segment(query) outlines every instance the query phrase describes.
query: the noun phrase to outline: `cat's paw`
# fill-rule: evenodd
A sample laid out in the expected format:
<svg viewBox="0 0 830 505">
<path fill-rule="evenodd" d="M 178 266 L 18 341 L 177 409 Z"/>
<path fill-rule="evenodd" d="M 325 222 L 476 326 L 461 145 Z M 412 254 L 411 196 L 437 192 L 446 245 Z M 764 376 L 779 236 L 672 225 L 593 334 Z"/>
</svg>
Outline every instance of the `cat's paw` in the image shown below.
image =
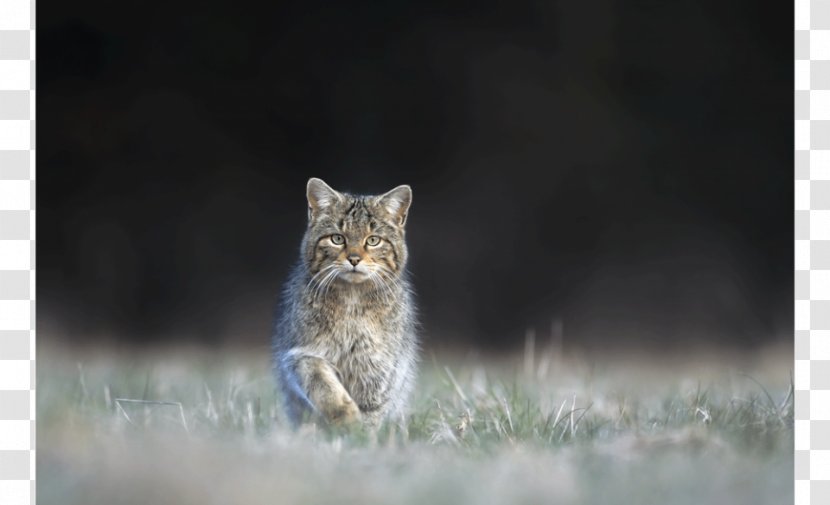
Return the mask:
<svg viewBox="0 0 830 505">
<path fill-rule="evenodd" d="M 355 402 L 349 397 L 344 397 L 332 402 L 323 409 L 323 414 L 327 422 L 334 426 L 347 426 L 359 424 L 362 420 L 362 416 L 359 408 Z"/>
</svg>

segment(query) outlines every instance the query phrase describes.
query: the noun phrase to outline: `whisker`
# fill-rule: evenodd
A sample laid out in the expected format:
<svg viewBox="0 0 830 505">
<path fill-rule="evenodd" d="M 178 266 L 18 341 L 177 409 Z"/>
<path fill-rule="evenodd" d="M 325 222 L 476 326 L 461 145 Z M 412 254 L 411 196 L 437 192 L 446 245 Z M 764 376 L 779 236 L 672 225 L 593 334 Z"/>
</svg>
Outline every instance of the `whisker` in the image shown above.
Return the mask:
<svg viewBox="0 0 830 505">
<path fill-rule="evenodd" d="M 332 274 L 336 274 L 336 265 L 333 264 L 326 267 L 319 272 L 319 274 L 323 274 L 320 279 L 316 282 L 311 291 L 311 295 L 313 299 L 317 297 L 320 293 L 322 286 L 326 281 Z"/>
<path fill-rule="evenodd" d="M 313 275 L 307 284 L 305 288 L 306 291 L 315 291 L 315 288 L 318 287 L 320 282 L 327 276 L 329 271 L 337 265 L 328 265 Z"/>
<path fill-rule="evenodd" d="M 318 284 L 315 290 L 314 295 L 315 298 L 319 297 L 325 294 L 325 288 L 326 284 L 331 277 L 337 273 L 332 268 L 327 274 Z"/>
<path fill-rule="evenodd" d="M 381 298 L 378 296 L 380 292 L 380 286 L 378 282 L 378 278 L 375 272 L 373 271 L 369 271 L 369 279 L 374 287 L 374 294 L 376 298 Z"/>
<path fill-rule="evenodd" d="M 394 293 L 391 292 L 386 284 L 382 274 L 372 271 L 372 279 L 377 289 L 377 293 L 383 297 L 383 301 L 388 304 L 392 301 L 392 297 L 394 297 Z"/>
<path fill-rule="evenodd" d="M 340 268 L 338 267 L 333 269 L 332 273 L 324 279 L 321 289 L 321 294 L 323 295 L 327 294 L 334 282 L 338 277 L 340 272 Z"/>
<path fill-rule="evenodd" d="M 392 288 L 398 288 L 399 284 L 398 280 L 392 276 L 392 274 L 382 267 L 379 267 L 372 272 L 381 282 L 377 283 L 379 290 L 383 295 L 386 303 L 391 303 L 395 298 L 395 293 Z"/>
<path fill-rule="evenodd" d="M 396 287 L 400 285 L 399 279 L 394 276 L 392 272 L 388 271 L 385 267 L 381 267 L 377 270 L 383 277 L 385 281 L 389 284 L 396 286 Z"/>
<path fill-rule="evenodd" d="M 323 283 L 322 294 L 323 295 L 327 294 L 331 286 L 338 276 L 339 272 L 337 269 L 333 270 L 331 275 L 327 276 Z"/>
</svg>

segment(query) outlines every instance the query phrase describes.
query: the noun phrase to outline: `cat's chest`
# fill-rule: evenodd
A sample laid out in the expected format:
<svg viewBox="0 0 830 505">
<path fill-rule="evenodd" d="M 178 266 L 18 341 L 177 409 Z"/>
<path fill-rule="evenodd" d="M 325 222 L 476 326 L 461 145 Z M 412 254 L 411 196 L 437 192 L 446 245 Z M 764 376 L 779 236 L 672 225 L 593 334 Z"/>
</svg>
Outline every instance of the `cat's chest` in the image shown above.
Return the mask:
<svg viewBox="0 0 830 505">
<path fill-rule="evenodd" d="M 389 353 L 390 346 L 395 340 L 392 334 L 394 328 L 389 321 L 384 321 L 356 309 L 349 313 L 348 308 L 341 313 L 341 317 L 331 321 L 323 343 L 327 357 L 346 376 L 373 374 L 384 368 L 384 364 Z"/>
<path fill-rule="evenodd" d="M 320 337 L 323 341 L 319 343 L 329 346 L 337 347 L 341 351 L 346 352 L 370 347 L 381 343 L 388 334 L 396 332 L 397 318 L 393 310 L 380 304 L 364 300 L 357 296 L 345 296 L 338 299 L 328 301 L 325 305 L 314 308 L 314 320 Z"/>
<path fill-rule="evenodd" d="M 366 345 L 382 340 L 383 335 L 389 332 L 393 323 L 386 312 L 374 305 L 363 303 L 358 299 L 347 298 L 335 307 L 327 324 L 332 338 L 339 343 L 350 348 Z"/>
</svg>

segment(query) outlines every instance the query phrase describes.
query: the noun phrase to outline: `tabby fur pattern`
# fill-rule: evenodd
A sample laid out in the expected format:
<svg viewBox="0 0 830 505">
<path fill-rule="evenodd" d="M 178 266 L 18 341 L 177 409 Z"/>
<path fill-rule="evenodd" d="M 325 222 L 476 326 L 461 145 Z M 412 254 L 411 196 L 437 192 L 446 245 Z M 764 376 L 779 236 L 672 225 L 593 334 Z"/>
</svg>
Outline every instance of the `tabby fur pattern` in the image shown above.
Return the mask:
<svg viewBox="0 0 830 505">
<path fill-rule="evenodd" d="M 378 196 L 353 195 L 333 190 L 320 179 L 312 178 L 307 183 L 308 225 L 302 241 L 300 258 L 285 286 L 273 337 L 274 370 L 284 397 L 287 416 L 295 426 L 306 420 L 321 421 L 329 425 L 360 424 L 376 427 L 387 418 L 402 424 L 405 417 L 408 398 L 413 387 L 418 349 L 412 290 L 406 274 L 407 250 L 405 242 L 405 224 L 412 198 L 411 187 L 404 185 Z"/>
</svg>

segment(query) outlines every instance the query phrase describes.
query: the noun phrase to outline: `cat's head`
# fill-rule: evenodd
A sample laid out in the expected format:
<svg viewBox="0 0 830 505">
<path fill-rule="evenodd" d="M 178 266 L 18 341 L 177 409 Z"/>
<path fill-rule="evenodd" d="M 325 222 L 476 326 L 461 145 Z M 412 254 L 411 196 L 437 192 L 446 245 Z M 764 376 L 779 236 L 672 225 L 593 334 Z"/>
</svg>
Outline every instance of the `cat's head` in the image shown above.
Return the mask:
<svg viewBox="0 0 830 505">
<path fill-rule="evenodd" d="M 401 185 L 382 195 L 352 195 L 335 191 L 320 179 L 312 178 L 307 183 L 308 215 L 308 227 L 303 244 L 305 261 L 310 274 L 318 277 L 319 282 L 331 282 L 362 283 L 371 280 L 373 284 L 393 282 L 403 271 L 407 256 L 407 251 L 404 240 L 404 228 L 412 197 L 412 189 L 406 185 Z"/>
</svg>

